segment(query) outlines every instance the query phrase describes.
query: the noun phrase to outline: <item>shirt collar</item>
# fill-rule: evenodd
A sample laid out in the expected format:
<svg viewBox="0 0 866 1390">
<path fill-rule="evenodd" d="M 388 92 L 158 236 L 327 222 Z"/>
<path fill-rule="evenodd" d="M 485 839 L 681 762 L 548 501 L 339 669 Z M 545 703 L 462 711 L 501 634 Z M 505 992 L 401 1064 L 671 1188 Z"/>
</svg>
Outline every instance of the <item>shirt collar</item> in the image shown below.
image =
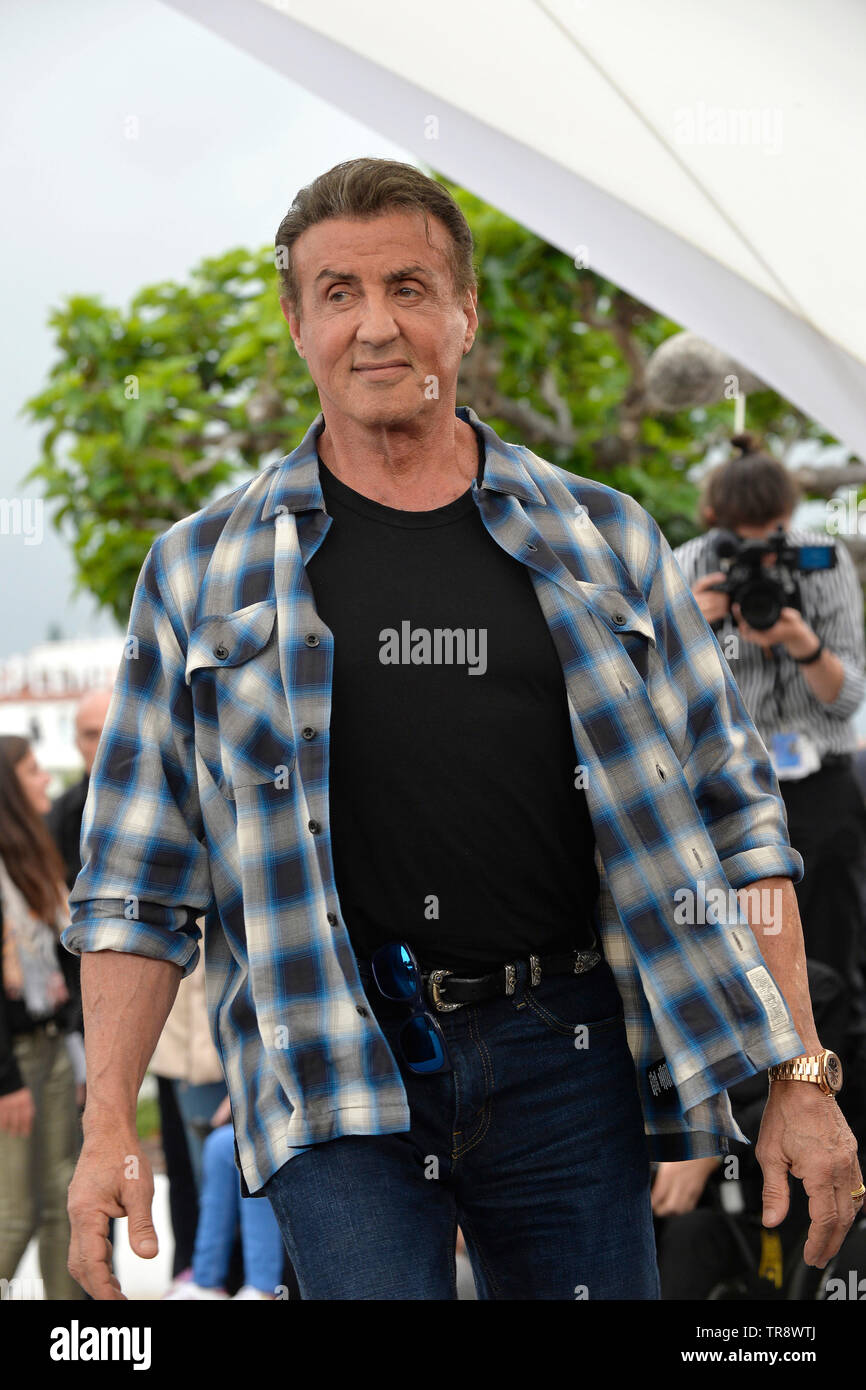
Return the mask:
<svg viewBox="0 0 866 1390">
<path fill-rule="evenodd" d="M 267 520 L 279 511 L 296 513 L 311 510 L 326 510 L 319 477 L 317 440 L 326 425 L 321 411 L 311 424 L 297 447 L 276 466 L 261 516 L 261 520 Z M 468 406 L 455 407 L 455 415 L 481 433 L 485 447 L 485 466 L 481 490 L 510 494 L 524 501 L 546 506 L 546 498 L 533 480 L 522 458 L 523 446 L 506 443 Z"/>
</svg>

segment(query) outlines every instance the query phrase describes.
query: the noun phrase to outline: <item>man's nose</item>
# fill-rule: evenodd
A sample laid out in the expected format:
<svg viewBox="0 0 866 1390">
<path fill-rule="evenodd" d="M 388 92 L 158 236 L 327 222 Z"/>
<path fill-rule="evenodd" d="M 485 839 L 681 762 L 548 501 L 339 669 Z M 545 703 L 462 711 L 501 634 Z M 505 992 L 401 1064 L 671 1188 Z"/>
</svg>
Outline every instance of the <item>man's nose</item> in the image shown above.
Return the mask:
<svg viewBox="0 0 866 1390">
<path fill-rule="evenodd" d="M 356 335 L 359 341 L 379 345 L 390 342 L 400 334 L 390 304 L 385 297 L 369 296 L 364 300 Z"/>
</svg>

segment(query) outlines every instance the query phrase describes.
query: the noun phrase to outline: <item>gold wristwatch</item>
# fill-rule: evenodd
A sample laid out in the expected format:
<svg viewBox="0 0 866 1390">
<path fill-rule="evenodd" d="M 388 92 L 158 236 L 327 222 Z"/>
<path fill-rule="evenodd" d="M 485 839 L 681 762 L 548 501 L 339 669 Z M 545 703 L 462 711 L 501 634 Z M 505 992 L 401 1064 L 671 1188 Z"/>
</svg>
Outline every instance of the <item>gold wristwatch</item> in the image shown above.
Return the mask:
<svg viewBox="0 0 866 1390">
<path fill-rule="evenodd" d="M 842 1087 L 842 1067 L 839 1057 L 831 1050 L 825 1050 L 817 1055 L 803 1055 L 768 1068 L 769 1080 L 790 1080 L 810 1082 L 818 1085 L 822 1092 L 829 1097 L 833 1097 Z"/>
</svg>

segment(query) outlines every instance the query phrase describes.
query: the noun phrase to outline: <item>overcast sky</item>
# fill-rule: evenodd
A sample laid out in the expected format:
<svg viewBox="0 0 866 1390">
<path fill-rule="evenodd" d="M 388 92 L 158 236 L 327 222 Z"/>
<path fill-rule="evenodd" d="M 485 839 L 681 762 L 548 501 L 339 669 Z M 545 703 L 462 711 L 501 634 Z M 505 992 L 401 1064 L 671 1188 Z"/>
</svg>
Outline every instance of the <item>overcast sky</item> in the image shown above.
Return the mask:
<svg viewBox="0 0 866 1390">
<path fill-rule="evenodd" d="M 48 313 L 68 293 L 97 294 L 123 308 L 142 285 L 164 279 L 183 279 L 196 261 L 238 245 L 259 246 L 269 242 L 298 189 L 338 161 L 367 154 L 411 160 L 412 156 L 156 0 L 39 0 L 0 0 L 0 166 L 5 206 L 3 222 L 4 329 L 0 354 L 0 501 L 39 497 L 39 484 L 22 485 L 22 478 L 38 459 L 40 432 L 18 415 L 22 402 L 42 388 L 53 359 Z M 46 524 L 43 541 L 35 545 L 0 521 L 0 658 L 27 649 L 58 622 L 65 637 L 109 634 L 119 630 L 86 596 L 71 600 L 73 569 L 68 543 Z M 138 139 L 126 138 L 129 116 L 138 119 Z"/>
</svg>

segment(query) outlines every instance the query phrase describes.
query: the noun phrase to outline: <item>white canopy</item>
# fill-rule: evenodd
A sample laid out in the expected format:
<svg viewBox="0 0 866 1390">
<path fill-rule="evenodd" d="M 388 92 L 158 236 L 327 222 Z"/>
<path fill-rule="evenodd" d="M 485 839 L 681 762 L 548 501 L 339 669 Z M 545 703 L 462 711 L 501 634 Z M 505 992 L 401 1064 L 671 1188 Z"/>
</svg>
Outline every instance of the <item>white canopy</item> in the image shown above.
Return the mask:
<svg viewBox="0 0 866 1390">
<path fill-rule="evenodd" d="M 724 350 L 866 457 L 866 177 L 866 9 L 861 0 L 514 0 L 222 0 L 166 0 L 178 9 L 394 141 L 567 253 Z"/>
</svg>

